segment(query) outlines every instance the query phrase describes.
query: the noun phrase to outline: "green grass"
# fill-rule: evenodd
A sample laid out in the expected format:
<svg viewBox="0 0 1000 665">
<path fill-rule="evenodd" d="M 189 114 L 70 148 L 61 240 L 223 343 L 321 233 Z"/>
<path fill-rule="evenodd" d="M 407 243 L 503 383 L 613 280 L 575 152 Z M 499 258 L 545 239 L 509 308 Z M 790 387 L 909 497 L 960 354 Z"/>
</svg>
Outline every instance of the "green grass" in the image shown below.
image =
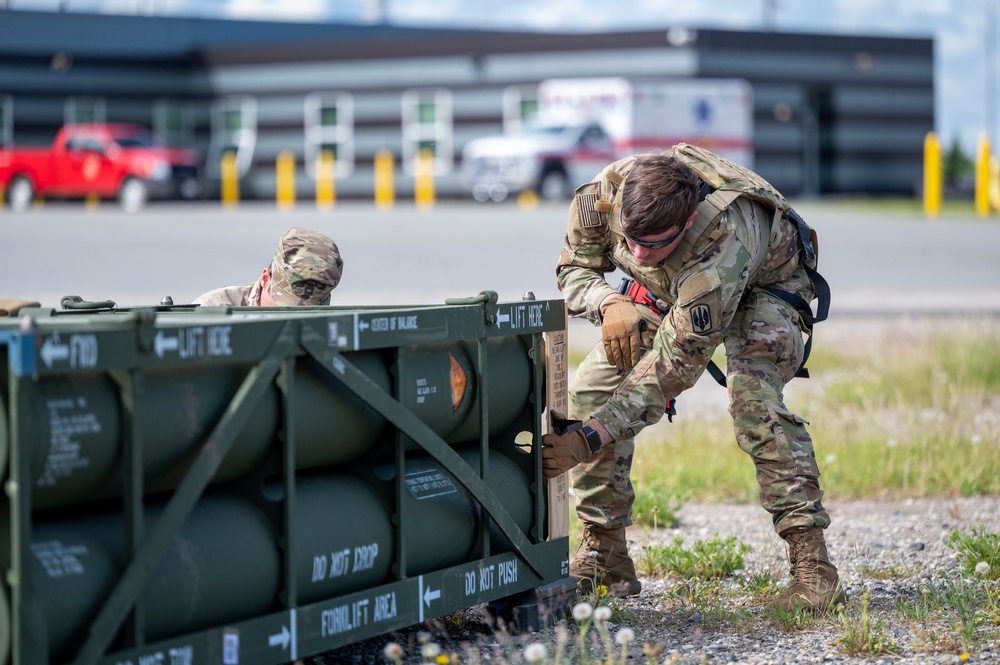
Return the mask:
<svg viewBox="0 0 1000 665">
<path fill-rule="evenodd" d="M 889 214 L 921 217 L 925 217 L 922 197 L 908 197 L 904 198 L 888 197 L 871 198 L 867 197 L 857 197 L 838 200 L 831 198 L 824 199 L 821 204 L 824 210 L 842 209 L 846 212 L 877 214 Z M 978 217 L 973 200 L 969 199 L 946 199 L 941 202 L 940 217 L 966 216 L 971 217 Z M 808 211 L 813 202 L 807 201 L 791 201 L 792 205 L 808 219 Z M 997 220 L 995 211 L 989 219 Z"/>
<path fill-rule="evenodd" d="M 730 576 L 735 571 L 743 568 L 745 556 L 750 550 L 750 545 L 738 542 L 734 535 L 724 539 L 715 538 L 707 541 L 697 540 L 689 550 L 683 546 L 683 538 L 677 536 L 671 545 L 649 545 L 638 565 L 652 575 L 661 576 L 671 573 L 684 578 L 719 579 Z"/>
<path fill-rule="evenodd" d="M 1000 322 L 989 319 L 977 322 L 894 326 L 879 339 L 862 343 L 852 338 L 825 341 L 819 326 L 816 347 L 808 363 L 813 379 L 797 379 L 787 386 L 786 405 L 809 422 L 825 490 L 841 498 L 935 496 L 968 496 L 1000 493 L 1000 335 Z M 657 425 L 637 445 L 633 474 L 637 504 L 645 514 L 652 505 L 662 505 L 674 496 L 696 501 L 755 502 L 757 488 L 751 461 L 736 447 L 730 415 L 723 409 L 695 416 L 683 413 L 671 424 Z"/>
<path fill-rule="evenodd" d="M 839 613 L 839 619 L 842 630 L 841 636 L 838 641 L 842 649 L 849 654 L 853 655 L 864 654 L 896 654 L 899 648 L 892 640 L 889 635 L 885 617 L 872 615 L 869 611 L 870 592 L 866 590 L 863 594 L 860 603 L 860 607 L 855 611 L 849 610 Z"/>
<path fill-rule="evenodd" d="M 949 535 L 947 542 L 955 551 L 965 573 L 969 575 L 975 575 L 990 580 L 1000 580 L 1000 534 L 987 531 L 981 524 L 979 527 L 972 527 L 968 533 L 953 530 Z"/>
</svg>

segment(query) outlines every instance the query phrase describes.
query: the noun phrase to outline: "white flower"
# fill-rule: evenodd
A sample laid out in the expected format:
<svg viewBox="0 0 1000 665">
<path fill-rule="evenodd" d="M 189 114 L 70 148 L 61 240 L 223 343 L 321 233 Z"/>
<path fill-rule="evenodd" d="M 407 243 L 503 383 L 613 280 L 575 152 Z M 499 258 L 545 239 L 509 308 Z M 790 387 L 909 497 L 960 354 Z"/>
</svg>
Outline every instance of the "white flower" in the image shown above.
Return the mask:
<svg viewBox="0 0 1000 665">
<path fill-rule="evenodd" d="M 383 654 L 386 659 L 395 662 L 401 661 L 405 653 L 401 645 L 394 642 L 388 642 L 383 649 Z"/>
<path fill-rule="evenodd" d="M 611 618 L 612 612 L 610 608 L 603 605 L 596 608 L 593 614 L 595 621 L 600 622 L 606 622 Z"/>
<path fill-rule="evenodd" d="M 595 550 L 590 550 L 586 555 L 590 558 L 595 559 L 599 557 L 599 551 Z"/>
<path fill-rule="evenodd" d="M 632 642 L 635 636 L 634 632 L 631 628 L 625 627 L 620 629 L 616 635 L 615 640 L 619 645 L 625 646 Z"/>
<path fill-rule="evenodd" d="M 985 577 L 989 575 L 991 571 L 991 567 L 989 563 L 985 561 L 981 561 L 975 565 L 975 574 Z"/>
<path fill-rule="evenodd" d="M 578 622 L 584 621 L 590 619 L 593 613 L 593 607 L 588 603 L 577 603 L 573 609 L 573 617 Z"/>
<path fill-rule="evenodd" d="M 528 663 L 534 663 L 543 662 L 547 657 L 547 651 L 545 646 L 539 642 L 534 642 L 527 645 L 524 649 L 524 660 Z"/>
<path fill-rule="evenodd" d="M 418 642 L 421 644 L 425 644 L 429 642 L 432 637 L 431 633 L 424 631 L 420 631 L 417 635 Z"/>
<path fill-rule="evenodd" d="M 429 642 L 421 646 L 421 655 L 425 660 L 432 661 L 440 654 L 440 648 L 438 644 L 434 642 Z"/>
</svg>

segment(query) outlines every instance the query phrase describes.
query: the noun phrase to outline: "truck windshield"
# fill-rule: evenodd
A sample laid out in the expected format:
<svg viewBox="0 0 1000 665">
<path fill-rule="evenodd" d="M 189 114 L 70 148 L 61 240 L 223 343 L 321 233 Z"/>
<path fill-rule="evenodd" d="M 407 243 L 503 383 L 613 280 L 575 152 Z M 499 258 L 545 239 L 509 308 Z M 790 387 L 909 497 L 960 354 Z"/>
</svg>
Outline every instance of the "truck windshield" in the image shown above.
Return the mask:
<svg viewBox="0 0 1000 665">
<path fill-rule="evenodd" d="M 132 133 L 125 135 L 120 135 L 115 137 L 115 141 L 121 148 L 146 147 L 157 147 L 163 145 L 152 133 Z"/>
<path fill-rule="evenodd" d="M 566 130 L 568 126 L 562 125 L 536 125 L 534 126 L 530 126 L 525 129 L 526 134 L 554 136 L 560 134 Z"/>
</svg>

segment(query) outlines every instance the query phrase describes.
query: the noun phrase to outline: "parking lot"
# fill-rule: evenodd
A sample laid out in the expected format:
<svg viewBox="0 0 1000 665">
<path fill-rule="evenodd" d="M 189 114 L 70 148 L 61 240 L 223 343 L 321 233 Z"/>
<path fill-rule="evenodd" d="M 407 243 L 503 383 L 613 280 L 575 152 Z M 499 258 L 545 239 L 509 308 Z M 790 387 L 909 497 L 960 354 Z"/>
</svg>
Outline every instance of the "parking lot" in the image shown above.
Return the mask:
<svg viewBox="0 0 1000 665">
<path fill-rule="evenodd" d="M 472 296 L 486 289 L 497 291 L 502 300 L 517 300 L 528 290 L 540 298 L 559 298 L 553 273 L 565 230 L 566 206 L 554 203 L 523 211 L 513 203 L 487 204 L 446 201 L 423 211 L 404 201 L 387 210 L 378 210 L 369 202 L 339 202 L 332 210 L 320 211 L 304 201 L 290 211 L 278 211 L 272 202 L 246 202 L 231 210 L 214 203 L 158 203 L 130 215 L 109 202 L 90 209 L 79 203 L 55 203 L 19 215 L 0 209 L 0 264 L 3 268 L 2 296 L 32 298 L 57 309 L 62 295 L 77 295 L 90 300 L 113 300 L 121 306 L 151 304 L 168 295 L 177 303 L 188 302 L 211 288 L 254 281 L 269 262 L 279 235 L 290 226 L 314 227 L 336 239 L 345 260 L 344 278 L 334 295 L 335 304 L 356 305 L 438 304 L 451 297 Z M 820 236 L 820 268 L 833 288 L 832 318 L 859 315 L 915 312 L 954 313 L 1000 311 L 1000 220 L 984 221 L 970 215 L 928 221 L 919 216 L 873 212 L 837 205 L 802 203 L 798 208 Z"/>
</svg>

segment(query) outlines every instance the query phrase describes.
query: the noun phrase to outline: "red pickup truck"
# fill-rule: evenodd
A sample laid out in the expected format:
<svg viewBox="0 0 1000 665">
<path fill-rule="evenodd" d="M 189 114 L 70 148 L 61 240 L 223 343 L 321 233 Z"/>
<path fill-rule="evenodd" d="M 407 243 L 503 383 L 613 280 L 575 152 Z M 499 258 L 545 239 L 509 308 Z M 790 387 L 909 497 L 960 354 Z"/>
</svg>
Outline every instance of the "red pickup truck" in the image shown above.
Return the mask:
<svg viewBox="0 0 1000 665">
<path fill-rule="evenodd" d="M 0 191 L 6 191 L 6 197 L 13 209 L 19 211 L 29 208 L 36 195 L 61 198 L 81 198 L 95 195 L 102 198 L 117 198 L 125 210 L 134 211 L 140 209 L 150 197 L 162 198 L 175 197 L 190 199 L 197 198 L 201 189 L 195 151 L 168 147 L 147 128 L 139 125 L 120 123 L 97 124 L 67 124 L 58 131 L 51 148 L 22 148 L 0 149 Z"/>
</svg>

